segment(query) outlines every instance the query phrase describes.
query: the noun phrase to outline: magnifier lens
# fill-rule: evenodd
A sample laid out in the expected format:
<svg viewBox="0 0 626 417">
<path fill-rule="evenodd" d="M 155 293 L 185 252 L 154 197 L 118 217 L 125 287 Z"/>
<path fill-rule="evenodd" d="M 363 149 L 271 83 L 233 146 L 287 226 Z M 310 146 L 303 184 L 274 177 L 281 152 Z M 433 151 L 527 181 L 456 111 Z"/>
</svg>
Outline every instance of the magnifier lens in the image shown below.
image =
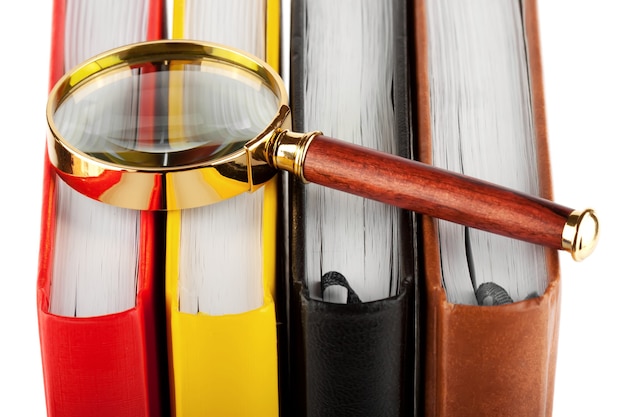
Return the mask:
<svg viewBox="0 0 626 417">
<path fill-rule="evenodd" d="M 216 160 L 239 150 L 247 143 L 259 135 L 273 120 L 280 105 L 280 98 L 257 74 L 229 64 L 213 60 L 170 60 L 146 62 L 130 66 L 115 67 L 85 80 L 62 99 L 53 114 L 53 121 L 59 133 L 67 143 L 79 151 L 99 160 L 132 167 L 153 169 L 199 163 Z"/>
</svg>

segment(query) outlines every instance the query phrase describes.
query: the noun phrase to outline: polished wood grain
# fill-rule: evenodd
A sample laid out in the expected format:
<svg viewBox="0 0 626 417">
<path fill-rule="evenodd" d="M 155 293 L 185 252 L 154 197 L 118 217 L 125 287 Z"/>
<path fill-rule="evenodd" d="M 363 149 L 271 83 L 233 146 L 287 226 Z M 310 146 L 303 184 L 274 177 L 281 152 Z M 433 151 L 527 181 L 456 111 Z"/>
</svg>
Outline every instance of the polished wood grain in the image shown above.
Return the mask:
<svg viewBox="0 0 626 417">
<path fill-rule="evenodd" d="M 307 181 L 442 219 L 521 240 L 561 250 L 563 228 L 572 209 L 557 204 L 551 201 L 528 195 L 493 184 L 440 169 L 421 163 L 350 144 L 321 135 L 315 137 L 308 146 L 303 165 L 303 176 Z"/>
</svg>

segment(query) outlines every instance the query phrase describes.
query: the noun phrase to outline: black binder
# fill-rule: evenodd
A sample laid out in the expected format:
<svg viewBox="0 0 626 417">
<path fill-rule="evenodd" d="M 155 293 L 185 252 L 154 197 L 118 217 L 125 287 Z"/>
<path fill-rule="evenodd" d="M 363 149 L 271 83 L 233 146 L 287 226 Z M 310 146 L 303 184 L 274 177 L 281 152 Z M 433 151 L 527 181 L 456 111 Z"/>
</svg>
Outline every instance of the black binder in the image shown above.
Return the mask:
<svg viewBox="0 0 626 417">
<path fill-rule="evenodd" d="M 287 230 L 288 236 L 286 284 L 287 308 L 285 316 L 287 332 L 283 339 L 285 345 L 281 389 L 282 415 L 295 416 L 413 416 L 416 410 L 417 368 L 417 350 L 416 267 L 416 216 L 408 211 L 401 214 L 401 234 L 397 245 L 401 258 L 401 282 L 397 295 L 382 300 L 344 304 L 329 303 L 310 297 L 305 278 L 305 253 L 307 242 L 303 209 L 307 199 L 306 186 L 290 176 L 287 187 Z M 405 0 L 395 0 L 394 5 L 394 40 L 396 60 L 393 83 L 393 97 L 398 155 L 412 158 L 413 125 L 412 98 L 413 91 L 411 61 L 411 23 Z M 325 22 L 313 22 L 306 12 L 305 0 L 292 1 L 290 94 L 294 131 L 303 131 L 304 119 L 303 103 L 305 91 L 303 78 L 304 64 L 303 48 L 305 24 L 322 26 Z M 356 16 L 345 16 L 352 20 Z"/>
</svg>

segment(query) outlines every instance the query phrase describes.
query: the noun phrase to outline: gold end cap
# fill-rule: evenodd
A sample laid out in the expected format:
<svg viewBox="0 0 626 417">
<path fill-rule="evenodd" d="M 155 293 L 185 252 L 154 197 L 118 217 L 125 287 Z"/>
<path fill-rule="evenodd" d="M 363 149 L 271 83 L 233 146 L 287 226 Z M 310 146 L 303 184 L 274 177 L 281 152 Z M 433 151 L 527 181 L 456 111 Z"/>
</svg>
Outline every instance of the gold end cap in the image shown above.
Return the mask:
<svg viewBox="0 0 626 417">
<path fill-rule="evenodd" d="M 596 247 L 599 235 L 599 222 L 596 213 L 591 209 L 574 210 L 569 216 L 562 232 L 562 247 L 571 253 L 573 259 L 577 261 L 581 261 L 590 255 Z"/>
</svg>

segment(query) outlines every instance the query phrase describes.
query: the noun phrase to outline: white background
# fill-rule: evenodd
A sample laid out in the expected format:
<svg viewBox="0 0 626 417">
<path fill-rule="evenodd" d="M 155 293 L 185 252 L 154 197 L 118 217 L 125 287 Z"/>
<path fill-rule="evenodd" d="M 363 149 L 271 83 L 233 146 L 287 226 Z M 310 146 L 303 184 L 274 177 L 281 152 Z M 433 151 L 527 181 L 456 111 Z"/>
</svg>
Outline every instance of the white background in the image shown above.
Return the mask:
<svg viewBox="0 0 626 417">
<path fill-rule="evenodd" d="M 598 210 L 602 223 L 602 236 L 596 252 L 582 263 L 575 263 L 564 253 L 561 258 L 563 293 L 554 411 L 556 417 L 579 415 L 626 416 L 624 403 L 626 366 L 625 310 L 626 274 L 624 249 L 617 238 L 625 232 L 626 215 L 619 215 L 626 188 L 624 144 L 626 137 L 626 4 L 618 0 L 539 0 L 545 87 L 555 200 L 576 209 L 590 206 Z M 0 44 L 3 58 L 0 67 L 2 106 L 0 110 L 2 152 L 0 162 L 0 264 L 3 272 L 0 287 L 0 407 L 2 415 L 45 416 L 45 409 L 36 314 L 35 290 L 37 270 L 45 124 L 44 110 L 47 90 L 51 11 L 51 0 L 3 2 L 0 17 Z"/>
</svg>

